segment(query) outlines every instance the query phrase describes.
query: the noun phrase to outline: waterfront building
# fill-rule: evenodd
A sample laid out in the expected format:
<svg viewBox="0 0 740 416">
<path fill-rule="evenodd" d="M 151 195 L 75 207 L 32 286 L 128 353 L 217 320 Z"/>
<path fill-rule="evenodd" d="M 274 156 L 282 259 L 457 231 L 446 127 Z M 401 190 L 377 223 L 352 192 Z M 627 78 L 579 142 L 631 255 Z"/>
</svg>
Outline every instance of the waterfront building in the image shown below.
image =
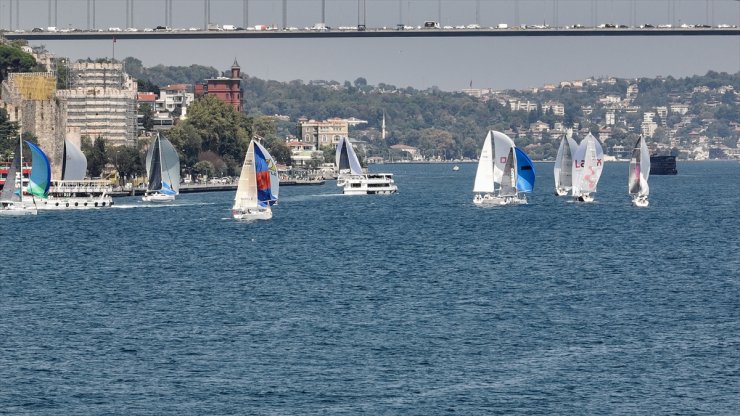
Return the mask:
<svg viewBox="0 0 740 416">
<path fill-rule="evenodd" d="M 347 119 L 333 118 L 323 121 L 319 121 L 302 117 L 299 121 L 302 142 L 313 143 L 317 149 L 329 146 L 335 147 L 342 138 L 348 138 L 348 131 L 350 123 Z"/>
<path fill-rule="evenodd" d="M 231 77 L 219 77 L 205 80 L 205 83 L 195 85 L 195 97 L 207 95 L 212 95 L 216 97 L 221 101 L 230 105 L 238 112 L 243 111 L 241 87 L 240 68 L 236 58 L 231 68 Z"/>
</svg>

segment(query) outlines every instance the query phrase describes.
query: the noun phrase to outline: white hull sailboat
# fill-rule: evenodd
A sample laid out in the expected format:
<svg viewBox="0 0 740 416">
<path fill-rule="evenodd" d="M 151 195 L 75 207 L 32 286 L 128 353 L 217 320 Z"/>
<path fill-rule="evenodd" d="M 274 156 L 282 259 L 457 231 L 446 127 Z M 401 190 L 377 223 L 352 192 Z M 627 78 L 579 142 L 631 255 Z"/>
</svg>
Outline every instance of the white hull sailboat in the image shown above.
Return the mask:
<svg viewBox="0 0 740 416">
<path fill-rule="evenodd" d="M 22 170 L 23 152 L 23 141 L 19 138 L 19 144 L 15 152 L 13 160 L 9 169 L 3 189 L 0 195 L 0 215 L 7 216 L 17 216 L 36 215 L 38 211 L 36 201 L 37 196 L 42 202 L 48 195 L 51 180 L 51 172 L 49 160 L 45 153 L 33 143 L 26 141 L 32 152 L 32 165 L 29 177 L 27 190 L 31 199 L 24 198 L 23 191 L 23 177 Z"/>
<path fill-rule="evenodd" d="M 564 136 L 561 141 L 557 154 L 554 166 L 555 194 L 558 196 L 565 196 L 569 194 L 572 188 L 573 171 L 574 167 L 573 160 L 573 156 L 578 146 L 575 141 L 571 137 L 565 138 Z"/>
<path fill-rule="evenodd" d="M 572 190 L 573 199 L 577 201 L 589 203 L 594 201 L 594 196 L 603 168 L 603 151 L 600 143 L 592 134 L 588 134 L 580 143 L 574 155 L 573 185 Z"/>
<path fill-rule="evenodd" d="M 273 217 L 271 206 L 277 204 L 279 191 L 279 177 L 277 167 L 274 159 L 262 145 L 252 140 L 249 145 L 239 179 L 232 212 L 232 217 L 237 220 L 269 220 Z"/>
<path fill-rule="evenodd" d="M 518 185 L 518 174 L 519 166 L 517 160 L 516 146 L 511 138 L 501 132 L 489 131 L 484 142 L 481 152 L 473 190 L 476 194 L 472 202 L 478 205 L 496 205 L 527 204 L 527 199 L 520 191 Z"/>
<path fill-rule="evenodd" d="M 335 160 L 338 171 L 337 182 L 337 186 L 343 188 L 343 194 L 348 195 L 391 194 L 396 193 L 398 189 L 391 173 L 364 173 L 352 146 L 347 138 L 342 137 L 337 145 Z"/>
<path fill-rule="evenodd" d="M 146 163 L 148 182 L 147 190 L 141 199 L 146 202 L 172 202 L 179 193 L 180 179 L 180 164 L 177 152 L 168 140 L 158 135 L 147 153 Z"/>
<path fill-rule="evenodd" d="M 648 198 L 649 192 L 648 179 L 650 172 L 650 157 L 646 142 L 644 138 L 640 137 L 633 148 L 630 161 L 628 183 L 628 192 L 632 199 L 632 205 L 638 207 L 647 207 L 649 204 Z"/>
</svg>

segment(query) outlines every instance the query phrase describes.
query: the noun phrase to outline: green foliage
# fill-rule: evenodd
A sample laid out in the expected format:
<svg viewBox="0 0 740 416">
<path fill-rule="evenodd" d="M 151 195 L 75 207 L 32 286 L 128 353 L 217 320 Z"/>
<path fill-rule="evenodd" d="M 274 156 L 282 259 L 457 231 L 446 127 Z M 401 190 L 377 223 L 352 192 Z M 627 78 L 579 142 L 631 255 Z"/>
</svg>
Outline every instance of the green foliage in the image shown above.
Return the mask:
<svg viewBox="0 0 740 416">
<path fill-rule="evenodd" d="M 36 62 L 32 55 L 22 51 L 20 48 L 12 44 L 0 44 L 0 82 L 6 79 L 8 73 L 19 72 L 30 72 L 37 68 Z"/>
<path fill-rule="evenodd" d="M 199 175 L 212 176 L 215 170 L 212 162 L 205 160 L 196 163 L 193 168 L 194 172 Z"/>
<path fill-rule="evenodd" d="M 139 107 L 139 112 L 143 115 L 142 123 L 144 130 L 148 131 L 152 131 L 153 127 L 153 121 L 154 113 L 152 108 L 150 104 L 146 103 L 142 103 Z"/>
<path fill-rule="evenodd" d="M 106 164 L 108 163 L 108 155 L 106 151 L 105 141 L 102 137 L 98 137 L 93 144 L 89 137 L 83 136 L 81 140 L 81 150 L 86 156 L 88 164 L 88 172 L 91 177 L 100 177 Z"/>
<path fill-rule="evenodd" d="M 9 121 L 7 112 L 4 108 L 0 108 L 0 157 L 5 158 L 9 157 L 17 146 L 18 140 L 18 127 L 17 123 Z"/>
<path fill-rule="evenodd" d="M 128 146 L 113 146 L 105 149 L 106 153 L 106 159 L 112 162 L 119 174 L 119 181 L 123 181 L 126 177 L 130 178 L 144 174 L 147 171 L 144 165 L 145 155 L 144 149 Z"/>
<path fill-rule="evenodd" d="M 159 65 L 149 68 L 145 68 L 140 60 L 132 57 L 128 57 L 123 60 L 127 73 L 137 80 L 144 80 L 152 85 L 162 86 L 179 83 L 194 84 L 209 78 L 213 78 L 219 75 L 219 71 L 212 67 L 208 67 L 199 65 L 191 65 L 187 67 L 181 66 L 169 66 Z"/>
</svg>

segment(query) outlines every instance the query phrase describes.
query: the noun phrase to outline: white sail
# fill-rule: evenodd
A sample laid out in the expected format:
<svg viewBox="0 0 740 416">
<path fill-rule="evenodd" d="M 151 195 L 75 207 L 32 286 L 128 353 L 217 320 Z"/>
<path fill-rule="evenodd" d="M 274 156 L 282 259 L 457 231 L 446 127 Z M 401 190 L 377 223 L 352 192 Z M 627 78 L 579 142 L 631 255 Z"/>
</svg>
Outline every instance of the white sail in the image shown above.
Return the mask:
<svg viewBox="0 0 740 416">
<path fill-rule="evenodd" d="M 644 196 L 648 196 L 649 192 L 648 179 L 650 171 L 650 157 L 646 142 L 641 136 L 636 143 L 633 149 L 632 156 L 630 162 L 628 186 L 628 191 L 630 195 Z"/>
<path fill-rule="evenodd" d="M 572 138 L 562 138 L 557 154 L 554 166 L 554 178 L 556 190 L 561 189 L 568 192 L 572 187 L 573 179 L 573 156 L 578 146 Z"/>
<path fill-rule="evenodd" d="M 162 181 L 172 188 L 175 193 L 179 193 L 180 183 L 180 165 L 178 153 L 168 139 L 164 138 L 160 139 L 161 168 L 162 170 Z"/>
<path fill-rule="evenodd" d="M 493 136 L 494 160 L 494 182 L 497 184 L 501 184 L 503 173 L 510 151 L 515 145 L 514 141 L 506 135 L 497 131 L 492 131 Z"/>
<path fill-rule="evenodd" d="M 492 193 L 494 190 L 494 174 L 493 159 L 492 136 L 492 132 L 489 130 L 484 142 L 479 160 L 473 191 L 476 192 Z"/>
<path fill-rule="evenodd" d="M 517 195 L 517 189 L 516 185 L 517 181 L 517 166 L 514 148 L 512 146 L 507 156 L 507 161 L 503 169 L 500 192 L 500 197 L 509 197 Z"/>
<path fill-rule="evenodd" d="M 351 144 L 347 138 L 342 137 L 337 145 L 336 155 L 335 156 L 337 169 L 339 174 L 346 173 L 354 175 L 362 175 L 362 169 L 359 161 L 355 153 Z"/>
<path fill-rule="evenodd" d="M 256 173 L 254 159 L 254 141 L 251 141 L 248 148 L 240 175 L 233 208 L 236 210 L 244 210 L 258 207 Z"/>
<path fill-rule="evenodd" d="M 603 150 L 598 140 L 593 135 L 589 134 L 580 143 L 575 153 L 574 157 L 573 186 L 572 190 L 574 196 L 580 196 L 583 194 L 588 194 L 596 191 L 597 185 L 603 169 Z"/>
<path fill-rule="evenodd" d="M 84 179 L 86 175 L 87 165 L 87 161 L 85 156 L 77 146 L 68 139 L 65 138 L 64 143 L 64 150 L 62 170 L 62 180 L 69 181 L 79 181 Z"/>
</svg>

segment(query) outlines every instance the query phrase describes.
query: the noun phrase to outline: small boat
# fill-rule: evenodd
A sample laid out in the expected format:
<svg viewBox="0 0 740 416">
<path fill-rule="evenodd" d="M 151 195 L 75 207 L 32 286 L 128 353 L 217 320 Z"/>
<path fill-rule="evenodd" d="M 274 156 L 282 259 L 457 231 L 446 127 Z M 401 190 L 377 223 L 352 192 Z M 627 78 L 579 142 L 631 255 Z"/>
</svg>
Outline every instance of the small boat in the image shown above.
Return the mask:
<svg viewBox="0 0 740 416">
<path fill-rule="evenodd" d="M 44 199 L 48 196 L 51 179 L 51 170 L 49 160 L 45 153 L 33 143 L 25 141 L 32 153 L 32 166 L 29 178 L 27 191 L 31 196 L 31 200 L 24 199 L 23 190 L 22 159 L 22 142 L 19 137 L 19 144 L 16 149 L 0 198 L 0 215 L 20 216 L 25 215 L 36 215 L 38 211 L 36 205 L 36 197 Z"/>
<path fill-rule="evenodd" d="M 147 190 L 142 198 L 143 201 L 150 202 L 169 202 L 174 201 L 179 192 L 180 180 L 180 164 L 177 152 L 172 145 L 167 139 L 158 135 L 147 153 L 146 163 L 148 182 Z"/>
<path fill-rule="evenodd" d="M 565 196 L 572 190 L 572 178 L 574 166 L 572 160 L 578 145 L 572 138 L 567 138 L 563 137 L 561 141 L 557 154 L 554 166 L 555 194 L 558 196 Z"/>
<path fill-rule="evenodd" d="M 573 185 L 572 190 L 572 194 L 575 200 L 581 202 L 593 202 L 598 182 L 602 172 L 604 156 L 602 147 L 600 143 L 590 132 L 580 143 L 574 155 Z"/>
<path fill-rule="evenodd" d="M 460 167 L 456 165 L 454 166 L 453 166 L 452 170 L 455 171 L 459 171 L 460 169 Z"/>
<path fill-rule="evenodd" d="M 646 142 L 644 138 L 640 137 L 633 148 L 632 154 L 629 167 L 628 188 L 628 192 L 632 199 L 632 205 L 639 207 L 647 207 L 649 204 L 648 197 L 649 193 L 648 178 L 650 174 L 651 161 Z"/>
<path fill-rule="evenodd" d="M 391 194 L 396 193 L 398 189 L 391 173 L 364 173 L 351 144 L 348 139 L 342 137 L 339 141 L 336 151 L 336 165 L 338 170 L 337 181 L 337 186 L 343 188 L 343 194 L 348 195 Z"/>
<path fill-rule="evenodd" d="M 512 139 L 500 132 L 494 131 L 489 131 L 484 142 L 481 152 L 473 190 L 476 194 L 473 201 L 476 204 L 497 205 L 521 204 L 526 202 L 526 198 L 520 196 L 517 188 L 518 176 L 518 167 L 516 159 L 516 147 Z"/>
<path fill-rule="evenodd" d="M 68 139 L 64 139 L 64 143 L 61 174 L 61 180 L 52 180 L 48 198 L 37 205 L 39 210 L 47 210 L 90 209 L 114 206 L 111 195 L 112 187 L 109 181 L 103 180 L 85 179 L 87 168 L 87 159 L 78 147 Z"/>
<path fill-rule="evenodd" d="M 237 220 L 267 220 L 272 218 L 272 211 L 271 206 L 277 204 L 279 191 L 279 176 L 275 160 L 262 145 L 252 140 L 249 145 L 239 179 L 232 212 L 233 218 Z"/>
</svg>

